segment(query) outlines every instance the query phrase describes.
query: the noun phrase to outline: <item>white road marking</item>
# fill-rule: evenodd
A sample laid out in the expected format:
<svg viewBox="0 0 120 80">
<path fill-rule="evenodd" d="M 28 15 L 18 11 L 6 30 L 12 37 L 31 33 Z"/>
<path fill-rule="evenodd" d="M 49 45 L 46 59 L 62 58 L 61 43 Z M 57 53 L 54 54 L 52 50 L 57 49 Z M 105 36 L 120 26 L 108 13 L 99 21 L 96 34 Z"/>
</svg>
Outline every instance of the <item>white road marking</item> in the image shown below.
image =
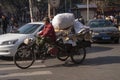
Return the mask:
<svg viewBox="0 0 120 80">
<path fill-rule="evenodd" d="M 0 61 L 0 64 L 14 64 L 14 61 Z M 41 63 L 41 60 L 36 60 L 35 63 Z"/>
<path fill-rule="evenodd" d="M 13 66 L 10 66 L 8 67 L 7 65 L 6 67 L 0 67 L 0 72 L 2 72 L 2 73 L 0 73 L 0 78 L 8 78 L 9 77 L 39 76 L 39 75 L 51 75 L 52 74 L 52 72 L 48 70 L 48 71 L 45 70 L 45 71 L 33 71 L 33 72 L 27 71 L 27 72 L 17 72 L 16 74 L 15 72 L 10 72 L 10 73 L 9 72 L 8 73 L 6 71 L 14 71 L 14 70 L 19 70 L 20 68 L 18 68 L 14 63 L 13 61 L 3 62 L 2 63 L 0 62 L 0 65 L 4 65 L 4 64 L 13 64 L 14 65 L 14 67 Z M 43 68 L 46 67 L 46 65 L 42 64 L 39 65 L 39 64 L 33 64 L 29 69 L 32 68 L 33 69 L 33 68 Z M 36 60 L 35 63 L 38 63 L 41 62 L 41 60 Z M 5 72 L 3 73 L 3 72 Z"/>
<path fill-rule="evenodd" d="M 17 66 L 15 67 L 8 67 L 0 68 L 0 71 L 8 70 L 6 71 L 11 70 L 15 70 L 19 69 Z M 29 68 L 39 68 L 46 67 L 46 65 L 34 65 Z"/>
<path fill-rule="evenodd" d="M 18 73 L 13 73 L 5 75 L 0 75 L 0 79 L 1 78 L 14 77 L 21 77 L 26 76 L 30 76 L 43 75 L 49 75 L 53 73 L 50 71 L 36 71 L 34 72 L 30 72 Z"/>
</svg>

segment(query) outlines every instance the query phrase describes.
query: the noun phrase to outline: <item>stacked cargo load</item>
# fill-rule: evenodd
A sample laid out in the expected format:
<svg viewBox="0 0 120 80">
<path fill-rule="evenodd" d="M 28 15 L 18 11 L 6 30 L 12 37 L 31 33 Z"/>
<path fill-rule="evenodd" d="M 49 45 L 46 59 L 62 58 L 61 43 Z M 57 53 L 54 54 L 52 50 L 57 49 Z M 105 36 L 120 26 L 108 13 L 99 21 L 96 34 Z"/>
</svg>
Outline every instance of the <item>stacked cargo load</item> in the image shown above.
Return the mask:
<svg viewBox="0 0 120 80">
<path fill-rule="evenodd" d="M 62 14 L 58 14 L 53 18 L 52 23 L 53 26 L 55 30 L 57 36 L 59 37 L 61 34 L 64 42 L 65 43 L 69 43 L 73 45 L 74 46 L 76 46 L 76 42 L 79 40 L 77 39 L 81 40 L 85 39 L 90 41 L 91 37 L 90 33 L 89 35 L 84 32 L 87 30 L 89 30 L 89 27 L 86 26 L 81 23 L 77 20 L 75 20 L 75 18 L 73 14 L 71 13 L 60 13 Z M 86 36 L 87 34 L 87 38 Z"/>
</svg>

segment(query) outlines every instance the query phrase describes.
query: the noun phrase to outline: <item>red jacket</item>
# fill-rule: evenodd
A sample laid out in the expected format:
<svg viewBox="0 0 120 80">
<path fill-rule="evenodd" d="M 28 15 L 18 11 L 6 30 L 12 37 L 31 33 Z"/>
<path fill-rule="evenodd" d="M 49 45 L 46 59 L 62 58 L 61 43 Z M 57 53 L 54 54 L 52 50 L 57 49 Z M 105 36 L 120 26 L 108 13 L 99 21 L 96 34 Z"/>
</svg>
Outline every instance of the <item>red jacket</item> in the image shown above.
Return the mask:
<svg viewBox="0 0 120 80">
<path fill-rule="evenodd" d="M 49 23 L 45 25 L 43 30 L 41 30 L 43 31 L 39 33 L 40 37 L 42 35 L 44 37 L 50 37 L 52 41 L 56 41 L 56 37 L 55 33 L 54 28 L 51 23 Z"/>
</svg>

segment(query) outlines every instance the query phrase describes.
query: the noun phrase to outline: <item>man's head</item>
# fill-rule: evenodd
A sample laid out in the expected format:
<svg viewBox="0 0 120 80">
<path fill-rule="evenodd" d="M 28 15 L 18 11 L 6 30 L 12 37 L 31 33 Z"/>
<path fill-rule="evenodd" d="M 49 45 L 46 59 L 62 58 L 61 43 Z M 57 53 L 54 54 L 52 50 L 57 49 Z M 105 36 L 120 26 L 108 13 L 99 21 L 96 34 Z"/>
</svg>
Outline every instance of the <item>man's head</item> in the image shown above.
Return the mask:
<svg viewBox="0 0 120 80">
<path fill-rule="evenodd" d="M 50 23 L 50 19 L 48 17 L 44 17 L 46 18 L 43 18 L 43 22 L 45 22 L 45 24 L 48 23 Z"/>
<path fill-rule="evenodd" d="M 5 19 L 5 15 L 2 15 L 2 19 Z"/>
</svg>

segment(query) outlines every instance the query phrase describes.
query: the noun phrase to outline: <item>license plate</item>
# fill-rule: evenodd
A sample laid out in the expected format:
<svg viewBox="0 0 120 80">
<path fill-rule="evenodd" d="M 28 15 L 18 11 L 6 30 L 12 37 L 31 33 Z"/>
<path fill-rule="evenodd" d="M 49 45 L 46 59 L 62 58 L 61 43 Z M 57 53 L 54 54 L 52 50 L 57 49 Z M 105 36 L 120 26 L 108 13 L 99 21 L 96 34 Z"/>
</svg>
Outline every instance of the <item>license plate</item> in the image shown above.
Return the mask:
<svg viewBox="0 0 120 80">
<path fill-rule="evenodd" d="M 111 39 L 111 37 L 102 37 L 102 39 L 106 40 Z"/>
</svg>

